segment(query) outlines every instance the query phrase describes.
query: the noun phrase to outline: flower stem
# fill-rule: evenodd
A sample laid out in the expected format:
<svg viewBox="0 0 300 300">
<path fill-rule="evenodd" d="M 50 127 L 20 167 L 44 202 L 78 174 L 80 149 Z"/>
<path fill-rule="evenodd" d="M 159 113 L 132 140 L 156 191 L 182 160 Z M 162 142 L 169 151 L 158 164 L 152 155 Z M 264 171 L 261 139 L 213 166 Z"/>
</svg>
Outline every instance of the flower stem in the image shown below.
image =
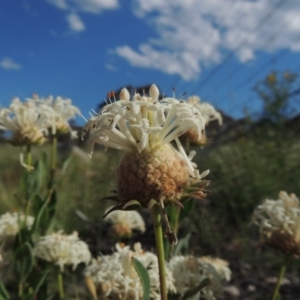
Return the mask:
<svg viewBox="0 0 300 300">
<path fill-rule="evenodd" d="M 167 291 L 166 280 L 165 263 L 164 256 L 163 237 L 160 211 L 158 204 L 154 205 L 151 210 L 155 236 L 156 245 L 158 260 L 159 271 L 160 285 L 161 300 L 167 300 Z"/>
<path fill-rule="evenodd" d="M 57 154 L 57 137 L 55 136 L 53 136 L 52 140 L 51 157 L 51 163 L 50 178 L 48 184 L 48 192 L 49 194 L 53 186 L 54 177 L 56 168 Z"/>
<path fill-rule="evenodd" d="M 23 294 L 23 283 L 20 283 L 18 287 L 18 295 L 20 299 L 22 298 Z"/>
<path fill-rule="evenodd" d="M 29 166 L 31 166 L 32 162 L 31 149 L 31 145 L 27 145 L 26 148 L 26 164 Z"/>
<path fill-rule="evenodd" d="M 285 257 L 283 260 L 280 270 L 276 285 L 271 299 L 274 300 L 276 300 L 278 296 L 281 283 L 285 273 L 286 269 L 286 265 L 288 258 L 289 257 Z"/>
<path fill-rule="evenodd" d="M 57 277 L 58 286 L 59 296 L 60 299 L 64 299 L 64 295 L 63 280 L 62 272 L 60 271 L 59 270 Z"/>
<path fill-rule="evenodd" d="M 29 213 L 30 202 L 29 200 L 28 185 L 27 187 L 26 185 L 25 192 L 25 216 L 24 221 L 25 227 L 27 222 L 27 217 Z M 26 163 L 29 168 L 32 164 L 31 146 L 32 145 L 27 145 L 26 148 Z M 28 178 L 29 174 L 27 173 L 31 172 L 27 170 L 26 173 L 26 182 L 28 182 Z M 27 183 L 25 184 L 27 185 Z"/>
</svg>

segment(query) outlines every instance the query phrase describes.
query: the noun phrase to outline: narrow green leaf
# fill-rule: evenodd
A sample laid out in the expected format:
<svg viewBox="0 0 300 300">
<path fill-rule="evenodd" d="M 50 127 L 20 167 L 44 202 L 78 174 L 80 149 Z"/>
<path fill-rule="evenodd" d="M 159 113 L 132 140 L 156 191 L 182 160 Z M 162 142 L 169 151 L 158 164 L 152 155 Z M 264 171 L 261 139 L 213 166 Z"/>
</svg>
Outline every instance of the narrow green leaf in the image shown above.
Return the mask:
<svg viewBox="0 0 300 300">
<path fill-rule="evenodd" d="M 190 298 L 197 294 L 197 293 L 210 284 L 211 284 L 211 280 L 208 278 L 204 278 L 199 285 L 193 288 L 192 288 L 185 292 L 182 298 L 182 300 L 185 300 Z"/>
<path fill-rule="evenodd" d="M 48 205 L 49 219 L 49 223 L 51 220 L 54 216 L 56 208 L 57 198 L 57 194 L 56 190 L 52 190 L 54 191 L 52 192 L 50 201 Z"/>
<path fill-rule="evenodd" d="M 31 299 L 34 300 L 36 295 L 41 287 L 45 282 L 47 278 L 50 273 L 50 269 L 48 269 L 44 271 L 35 287 L 34 292 Z"/>
<path fill-rule="evenodd" d="M 34 261 L 32 249 L 31 245 L 27 242 L 18 247 L 18 248 L 14 254 L 14 265 L 15 269 L 19 276 L 20 280 L 22 284 L 26 279 L 32 270 Z"/>
<path fill-rule="evenodd" d="M 147 207 L 150 209 L 152 209 L 153 205 L 156 205 L 157 203 L 157 201 L 153 199 L 152 199 L 148 202 Z"/>
<path fill-rule="evenodd" d="M 135 210 L 140 208 L 141 206 L 140 202 L 136 200 L 131 200 L 127 202 L 126 202 L 124 206 L 123 207 L 124 210 Z"/>
<path fill-rule="evenodd" d="M 33 202 L 33 209 L 36 217 L 35 218 L 33 225 L 31 229 L 31 236 L 35 231 L 36 229 L 40 227 L 40 224 L 42 224 L 42 226 L 41 227 L 46 226 L 44 225 L 48 223 L 48 219 L 49 219 L 46 211 L 47 203 L 47 202 L 42 199 L 39 195 L 36 195 Z"/>
<path fill-rule="evenodd" d="M 7 300 L 11 299 L 9 294 L 5 287 L 2 283 L 1 281 L 0 284 L 0 299 L 3 300 Z"/>
<path fill-rule="evenodd" d="M 143 300 L 149 300 L 150 298 L 150 278 L 147 270 L 141 262 L 137 259 L 133 257 L 132 258 L 133 265 L 141 281 L 143 288 Z"/>
<path fill-rule="evenodd" d="M 119 203 L 121 204 L 118 204 L 109 209 L 103 216 L 104 219 L 108 214 L 109 214 L 114 211 L 118 210 L 122 210 L 123 204 L 124 203 Z"/>
<path fill-rule="evenodd" d="M 99 201 L 109 200 L 119 202 L 120 200 L 118 196 L 112 195 L 110 196 L 109 196 L 99 199 Z"/>
<path fill-rule="evenodd" d="M 177 255 L 183 254 L 184 250 L 188 249 L 189 240 L 191 236 L 191 233 L 188 233 L 185 237 L 179 240 L 175 248 L 174 253 L 175 257 Z"/>
<path fill-rule="evenodd" d="M 192 199 L 189 200 L 184 203 L 184 210 L 183 208 L 180 212 L 179 222 L 180 221 L 184 218 L 188 216 L 194 207 L 194 205 L 195 201 Z"/>
<path fill-rule="evenodd" d="M 72 155 L 71 157 L 70 155 L 64 162 L 62 168 L 62 175 L 64 175 L 68 168 L 71 163 L 71 162 L 73 159 Z"/>
</svg>

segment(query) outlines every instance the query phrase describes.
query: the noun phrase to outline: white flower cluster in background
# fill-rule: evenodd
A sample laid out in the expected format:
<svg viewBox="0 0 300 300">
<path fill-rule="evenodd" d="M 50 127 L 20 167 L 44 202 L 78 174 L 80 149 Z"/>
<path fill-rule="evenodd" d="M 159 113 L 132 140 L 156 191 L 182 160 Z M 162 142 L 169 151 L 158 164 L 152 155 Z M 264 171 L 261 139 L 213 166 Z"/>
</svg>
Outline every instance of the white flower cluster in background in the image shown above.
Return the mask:
<svg viewBox="0 0 300 300">
<path fill-rule="evenodd" d="M 159 101 L 159 91 L 156 85 L 152 84 L 149 91 L 150 97 L 134 94 L 132 100 L 130 100 L 130 95 L 127 89 L 123 88 L 120 94 L 120 99 L 105 105 L 98 115 L 91 117 L 84 127 L 82 133 L 82 139 L 89 131 L 88 148 L 89 155 L 92 155 L 95 143 L 127 152 L 136 151 L 140 153 L 144 150 L 151 150 L 169 143 L 175 140 L 180 154 L 184 160 L 189 170 L 190 175 L 198 178 L 199 174 L 191 160 L 186 154 L 178 138 L 190 129 L 194 129 L 197 133 L 200 140 L 206 121 L 201 114 L 199 110 L 186 102 L 172 98 L 165 98 Z"/>
<path fill-rule="evenodd" d="M 70 120 L 75 118 L 77 114 L 78 115 L 82 115 L 80 111 L 76 106 L 72 105 L 71 99 L 63 98 L 59 96 L 55 98 L 52 96 L 45 98 L 39 98 L 36 96 L 29 100 L 34 101 L 41 110 L 42 111 L 46 112 L 50 115 L 52 115 L 54 121 L 54 125 L 52 134 L 58 133 L 62 133 L 62 134 L 70 132 L 72 137 L 73 138 L 77 138 L 77 131 L 73 131 L 69 123 Z"/>
<path fill-rule="evenodd" d="M 14 98 L 8 108 L 0 108 L 0 129 L 6 130 L 12 132 L 12 141 L 18 145 L 28 145 L 41 144 L 45 142 L 45 137 L 50 133 L 55 134 L 56 132 L 63 133 L 69 132 L 74 136 L 68 121 L 77 115 L 81 115 L 79 109 L 72 105 L 71 99 L 63 99 L 62 97 L 58 97 L 55 99 L 51 96 L 47 98 L 43 99 L 38 98 L 35 94 L 32 99 L 28 99 L 22 103 L 19 98 Z"/>
<path fill-rule="evenodd" d="M 266 199 L 262 204 L 258 206 L 254 212 L 253 217 L 253 222 L 259 226 L 260 232 L 269 236 L 274 230 L 278 230 L 286 232 L 293 236 L 296 234 L 300 240 L 300 211 L 299 200 L 295 194 L 288 195 L 284 190 L 279 193 L 279 199 L 277 200 Z"/>
<path fill-rule="evenodd" d="M 213 259 L 209 257 L 198 258 L 191 256 L 175 256 L 170 259 L 169 265 L 171 271 L 172 271 L 175 281 L 175 285 L 179 294 L 183 295 L 186 291 L 200 284 L 202 280 L 206 278 L 210 278 L 212 283 L 203 289 L 202 290 L 199 298 L 209 300 L 214 300 L 221 292 L 223 288 L 222 283 L 231 279 L 231 272 L 226 261 L 219 259 Z"/>
<path fill-rule="evenodd" d="M 12 140 L 16 145 L 39 144 L 43 144 L 45 141 L 45 136 L 48 135 L 49 128 L 54 127 L 53 116 L 48 114 L 43 113 L 37 106 L 35 102 L 31 101 L 21 102 L 19 98 L 14 98 L 9 108 L 0 108 L 0 129 L 12 132 Z"/>
<path fill-rule="evenodd" d="M 221 114 L 210 104 L 206 102 L 201 102 L 201 99 L 197 96 L 192 96 L 188 98 L 187 101 L 190 105 L 192 105 L 200 111 L 202 116 L 205 118 L 206 122 L 207 123 L 212 122 L 210 121 L 217 120 L 220 126 L 222 123 L 223 122 Z"/>
<path fill-rule="evenodd" d="M 63 133 L 64 134 L 70 132 L 72 138 L 77 138 L 77 132 L 73 131 L 68 121 L 77 115 L 81 115 L 79 109 L 72 105 L 71 99 L 63 99 L 62 97 L 58 97 L 55 99 L 51 96 L 42 100 L 35 94 L 32 99 L 21 102 L 19 98 L 14 98 L 8 108 L 0 108 L 0 129 L 11 132 L 11 143 L 17 146 L 40 145 L 45 143 L 49 134 Z M 20 154 L 20 159 L 21 165 L 29 170 L 34 168 L 25 164 L 22 151 Z"/>
<path fill-rule="evenodd" d="M 129 246 L 123 247 L 117 244 L 117 251 L 111 255 L 100 256 L 85 268 L 85 276 L 92 279 L 96 286 L 100 287 L 104 297 L 111 297 L 114 299 L 123 299 L 134 300 L 142 299 L 142 294 L 143 288 L 137 273 L 133 266 L 131 258 L 134 257 L 140 261 L 148 271 L 150 279 L 150 295 L 151 299 L 160 299 L 160 291 L 159 274 L 157 256 L 150 252 L 143 251 L 139 242 L 134 245 L 134 251 L 130 250 Z M 166 270 L 166 275 L 167 287 L 170 292 L 176 292 L 172 275 L 168 268 Z"/>
<path fill-rule="evenodd" d="M 112 212 L 105 217 L 104 220 L 105 223 L 110 223 L 112 227 L 111 228 L 112 234 L 117 236 L 120 237 L 129 237 L 131 236 L 133 232 L 131 231 L 135 230 L 144 233 L 146 229 L 145 228 L 145 223 L 143 219 L 140 214 L 136 211 L 132 210 L 132 211 L 117 210 Z M 109 208 L 105 211 L 108 212 Z"/>
<path fill-rule="evenodd" d="M 25 220 L 25 214 L 16 212 L 12 213 L 7 212 L 7 213 L 1 215 L 0 218 L 0 241 L 6 238 L 7 237 L 15 236 L 23 226 L 30 230 L 34 222 L 34 218 L 31 216 L 27 216 L 26 219 L 26 223 Z"/>
<path fill-rule="evenodd" d="M 91 259 L 91 254 L 87 244 L 78 238 L 78 233 L 74 232 L 70 235 L 66 235 L 59 231 L 59 232 L 44 236 L 41 236 L 34 249 L 34 255 L 46 261 L 51 262 L 59 267 L 62 272 L 65 265 L 72 265 L 72 268 L 74 271 L 79 263 L 83 263 L 88 264 Z"/>
</svg>

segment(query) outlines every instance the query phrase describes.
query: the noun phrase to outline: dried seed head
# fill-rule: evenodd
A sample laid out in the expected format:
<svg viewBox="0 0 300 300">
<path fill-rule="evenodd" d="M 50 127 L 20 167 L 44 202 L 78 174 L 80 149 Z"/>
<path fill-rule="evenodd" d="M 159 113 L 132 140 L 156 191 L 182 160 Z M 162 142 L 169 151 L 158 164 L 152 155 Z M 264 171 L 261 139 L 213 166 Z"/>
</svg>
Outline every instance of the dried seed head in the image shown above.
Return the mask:
<svg viewBox="0 0 300 300">
<path fill-rule="evenodd" d="M 189 171 L 184 161 L 180 155 L 170 144 L 167 144 L 148 151 L 144 151 L 140 153 L 136 152 L 126 153 L 122 160 L 120 165 L 117 170 L 117 175 L 118 195 L 122 203 L 134 199 L 138 201 L 143 205 L 146 205 L 152 199 L 161 200 L 178 200 L 182 194 L 184 189 L 187 185 L 189 177 Z"/>
<path fill-rule="evenodd" d="M 270 236 L 267 236 L 263 238 L 263 243 L 273 248 L 281 251 L 287 254 L 295 255 L 299 255 L 300 253 L 300 240 L 298 240 L 292 235 L 287 232 L 278 230 L 277 230 L 273 232 L 272 232 Z"/>
</svg>

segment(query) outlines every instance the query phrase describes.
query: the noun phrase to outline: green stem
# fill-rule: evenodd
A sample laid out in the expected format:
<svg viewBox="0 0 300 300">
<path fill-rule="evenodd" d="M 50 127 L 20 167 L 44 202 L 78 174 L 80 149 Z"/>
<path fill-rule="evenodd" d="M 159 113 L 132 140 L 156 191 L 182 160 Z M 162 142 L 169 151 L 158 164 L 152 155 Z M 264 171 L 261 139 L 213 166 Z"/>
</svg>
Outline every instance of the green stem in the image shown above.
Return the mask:
<svg viewBox="0 0 300 300">
<path fill-rule="evenodd" d="M 50 177 L 48 185 L 48 192 L 49 194 L 53 186 L 54 177 L 56 168 L 57 154 L 57 137 L 55 136 L 53 136 L 52 141 L 51 158 L 51 162 Z"/>
<path fill-rule="evenodd" d="M 31 145 L 27 145 L 26 148 L 26 164 L 29 166 L 33 165 L 32 164 L 32 160 L 31 149 Z"/>
<path fill-rule="evenodd" d="M 58 286 L 59 296 L 60 299 L 64 299 L 64 295 L 63 280 L 62 272 L 60 271 L 59 270 L 57 277 Z"/>
<path fill-rule="evenodd" d="M 25 227 L 27 222 L 27 217 L 29 213 L 30 202 L 29 199 L 28 187 L 26 185 L 25 192 L 26 196 L 25 197 L 25 216 L 24 221 Z M 32 145 L 27 145 L 26 148 L 26 162 L 27 166 L 31 166 L 32 164 L 31 146 Z M 27 179 L 26 181 L 27 183 L 28 179 L 29 174 L 27 174 L 31 171 L 27 171 L 26 175 Z"/>
<path fill-rule="evenodd" d="M 158 260 L 159 271 L 160 285 L 161 300 L 167 300 L 167 293 L 166 276 L 165 265 L 164 252 L 163 241 L 163 237 L 160 212 L 159 205 L 153 205 L 152 209 L 151 209 L 154 228 L 155 237 L 156 245 Z"/>
<path fill-rule="evenodd" d="M 18 287 L 18 295 L 20 299 L 22 298 L 23 294 L 23 283 L 20 283 Z"/>
<path fill-rule="evenodd" d="M 280 270 L 277 282 L 271 299 L 274 300 L 276 300 L 278 296 L 280 287 L 281 285 L 282 280 L 284 276 L 286 269 L 286 265 L 288 258 L 289 257 L 285 257 L 283 260 Z"/>
</svg>

